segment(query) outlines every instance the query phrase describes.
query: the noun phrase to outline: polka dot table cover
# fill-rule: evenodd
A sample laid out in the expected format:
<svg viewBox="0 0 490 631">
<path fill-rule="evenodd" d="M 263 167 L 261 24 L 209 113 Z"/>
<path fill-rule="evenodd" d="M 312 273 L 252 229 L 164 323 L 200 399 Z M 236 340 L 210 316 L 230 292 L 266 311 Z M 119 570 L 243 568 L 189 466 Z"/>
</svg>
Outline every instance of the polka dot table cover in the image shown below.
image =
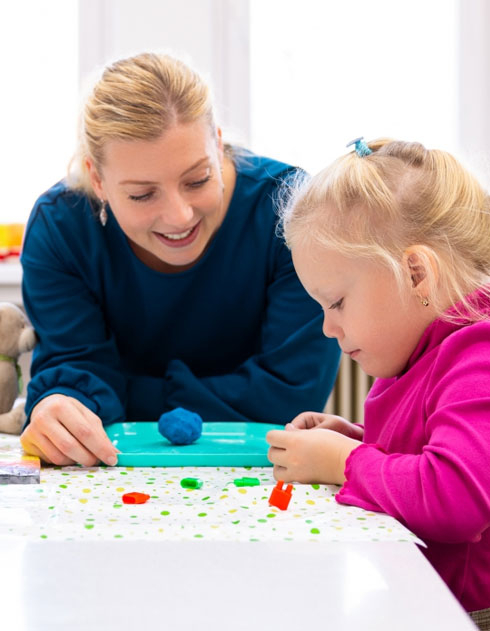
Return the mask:
<svg viewBox="0 0 490 631">
<path fill-rule="evenodd" d="M 290 540 L 301 541 L 405 541 L 425 545 L 396 520 L 382 513 L 369 512 L 359 508 L 339 505 L 334 498 L 339 486 L 295 484 L 288 510 L 283 511 L 267 504 L 275 484 L 271 468 L 195 467 L 149 467 L 145 468 L 121 467 L 42 467 L 40 485 L 0 485 L 0 537 L 37 540 L 177 540 L 268 541 Z M 135 491 L 150 494 L 150 499 L 144 504 L 124 504 L 121 495 Z M 0 434 L 0 450 L 19 449 L 18 437 Z M 253 476 L 260 480 L 260 486 L 236 487 L 234 479 Z M 184 478 L 198 478 L 204 481 L 200 489 L 182 488 L 180 481 Z"/>
</svg>

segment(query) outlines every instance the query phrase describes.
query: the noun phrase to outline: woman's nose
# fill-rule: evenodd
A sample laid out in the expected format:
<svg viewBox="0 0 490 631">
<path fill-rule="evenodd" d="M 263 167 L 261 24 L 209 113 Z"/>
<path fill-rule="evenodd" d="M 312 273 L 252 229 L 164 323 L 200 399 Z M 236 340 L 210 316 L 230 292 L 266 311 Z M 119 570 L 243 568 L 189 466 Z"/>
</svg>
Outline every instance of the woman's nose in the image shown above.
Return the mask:
<svg viewBox="0 0 490 631">
<path fill-rule="evenodd" d="M 161 213 L 163 222 L 170 227 L 180 228 L 184 227 L 185 228 L 189 227 L 194 215 L 194 211 L 192 207 L 184 198 L 179 195 L 176 195 L 166 201 Z"/>
</svg>

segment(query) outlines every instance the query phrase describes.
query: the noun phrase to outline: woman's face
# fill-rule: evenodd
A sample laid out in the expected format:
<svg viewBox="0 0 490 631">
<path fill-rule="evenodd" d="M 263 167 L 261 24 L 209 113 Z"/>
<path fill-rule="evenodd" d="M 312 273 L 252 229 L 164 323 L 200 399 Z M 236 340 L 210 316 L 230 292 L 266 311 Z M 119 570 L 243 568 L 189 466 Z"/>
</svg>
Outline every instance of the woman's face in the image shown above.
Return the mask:
<svg viewBox="0 0 490 631">
<path fill-rule="evenodd" d="M 139 258 L 152 268 L 162 271 L 179 271 L 193 265 L 203 254 L 222 222 L 226 212 L 224 200 L 222 175 L 223 151 L 220 132 L 215 136 L 207 121 L 198 121 L 188 124 L 177 124 L 153 141 L 111 141 L 105 146 L 102 170 L 98 174 L 91 163 L 87 162 L 94 190 L 99 198 L 107 200 L 121 228 L 127 236 L 133 249 Z"/>
</svg>

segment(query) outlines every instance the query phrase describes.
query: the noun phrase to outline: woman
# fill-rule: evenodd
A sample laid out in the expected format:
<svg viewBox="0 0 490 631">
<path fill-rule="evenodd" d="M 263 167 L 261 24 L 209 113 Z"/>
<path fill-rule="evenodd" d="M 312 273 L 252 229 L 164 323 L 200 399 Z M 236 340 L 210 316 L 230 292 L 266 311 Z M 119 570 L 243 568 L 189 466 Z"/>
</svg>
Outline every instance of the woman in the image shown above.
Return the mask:
<svg viewBox="0 0 490 631">
<path fill-rule="evenodd" d="M 118 456 L 102 425 L 121 420 L 157 420 L 161 413 L 180 406 L 199 413 L 205 421 L 263 421 L 284 423 L 305 407 L 321 410 L 335 379 L 339 356 L 337 343 L 322 338 L 320 310 L 306 294 L 296 277 L 288 251 L 275 235 L 276 219 L 272 202 L 279 186 L 296 171 L 288 165 L 225 147 L 215 122 L 209 90 L 197 74 L 181 62 L 165 55 L 143 54 L 108 66 L 87 100 L 82 116 L 79 145 L 67 182 L 59 182 L 38 199 L 28 223 L 22 252 L 24 305 L 40 339 L 34 355 L 26 409 L 29 422 L 21 438 L 24 448 L 49 463 L 94 465 L 98 460 L 113 465 Z"/>
</svg>

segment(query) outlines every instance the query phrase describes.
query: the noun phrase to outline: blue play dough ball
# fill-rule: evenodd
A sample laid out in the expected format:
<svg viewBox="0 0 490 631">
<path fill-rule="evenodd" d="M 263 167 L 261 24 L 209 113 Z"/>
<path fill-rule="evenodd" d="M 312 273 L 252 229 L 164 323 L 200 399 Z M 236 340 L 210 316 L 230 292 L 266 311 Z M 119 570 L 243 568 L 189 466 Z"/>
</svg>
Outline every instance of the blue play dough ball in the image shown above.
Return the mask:
<svg viewBox="0 0 490 631">
<path fill-rule="evenodd" d="M 190 444 L 197 440 L 201 435 L 202 431 L 202 418 L 196 413 L 191 412 L 183 408 L 176 408 L 171 411 L 162 414 L 158 422 L 158 428 L 160 433 L 172 443 L 178 445 L 185 445 Z"/>
</svg>

